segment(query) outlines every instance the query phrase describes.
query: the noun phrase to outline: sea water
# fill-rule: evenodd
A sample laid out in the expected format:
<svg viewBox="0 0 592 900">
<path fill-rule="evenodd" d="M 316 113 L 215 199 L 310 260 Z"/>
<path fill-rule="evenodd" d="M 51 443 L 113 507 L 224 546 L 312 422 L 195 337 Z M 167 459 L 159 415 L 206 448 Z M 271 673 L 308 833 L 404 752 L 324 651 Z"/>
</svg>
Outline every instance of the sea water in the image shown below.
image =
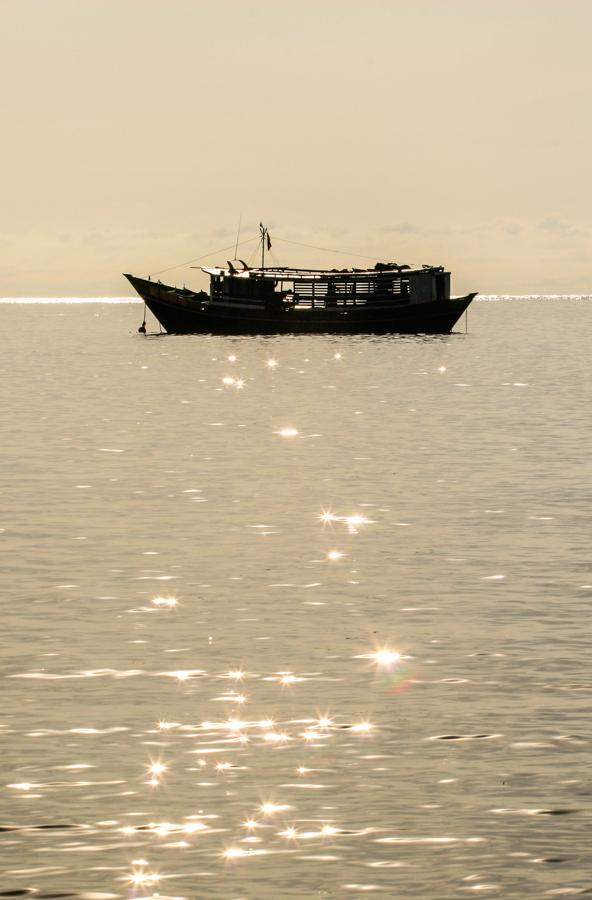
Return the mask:
<svg viewBox="0 0 592 900">
<path fill-rule="evenodd" d="M 1 680 L 0 896 L 115 898 L 275 898 L 380 896 L 431 899 L 478 896 L 534 898 L 586 893 L 592 889 L 590 863 L 592 658 L 590 635 L 590 376 L 592 303 L 585 297 L 477 300 L 451 336 L 234 337 L 138 335 L 143 306 L 133 303 L 13 302 L 0 305 L 2 327 Z"/>
</svg>

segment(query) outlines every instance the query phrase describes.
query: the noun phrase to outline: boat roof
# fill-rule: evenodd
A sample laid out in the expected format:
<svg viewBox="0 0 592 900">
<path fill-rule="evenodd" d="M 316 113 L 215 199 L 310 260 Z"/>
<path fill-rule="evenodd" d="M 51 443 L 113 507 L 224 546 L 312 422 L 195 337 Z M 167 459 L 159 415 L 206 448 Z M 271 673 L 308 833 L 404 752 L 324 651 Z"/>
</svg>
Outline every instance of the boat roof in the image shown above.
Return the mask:
<svg viewBox="0 0 592 900">
<path fill-rule="evenodd" d="M 297 268 L 287 267 L 255 267 L 251 268 L 242 262 L 243 268 L 239 269 L 233 262 L 242 263 L 238 260 L 230 263 L 228 267 L 210 266 L 200 267 L 204 273 L 214 276 L 245 278 L 264 278 L 276 280 L 347 279 L 354 277 L 365 278 L 373 278 L 385 274 L 406 276 L 429 272 L 443 272 L 445 267 L 439 266 L 425 265 L 413 268 L 396 264 L 384 263 L 378 263 L 373 268 L 323 269 Z"/>
</svg>

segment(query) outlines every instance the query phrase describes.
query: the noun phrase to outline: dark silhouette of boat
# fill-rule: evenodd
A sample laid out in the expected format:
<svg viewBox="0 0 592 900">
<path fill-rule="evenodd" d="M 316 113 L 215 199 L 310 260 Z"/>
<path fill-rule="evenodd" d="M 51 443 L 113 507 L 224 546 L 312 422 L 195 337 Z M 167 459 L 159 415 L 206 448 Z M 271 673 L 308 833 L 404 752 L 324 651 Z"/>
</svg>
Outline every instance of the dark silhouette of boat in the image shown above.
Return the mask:
<svg viewBox="0 0 592 900">
<path fill-rule="evenodd" d="M 179 288 L 129 274 L 125 276 L 164 329 L 170 333 L 265 334 L 296 333 L 449 333 L 475 297 L 475 293 L 455 298 L 450 296 L 450 273 L 440 266 L 412 268 L 394 263 L 378 263 L 371 269 L 313 269 L 270 267 L 264 265 L 265 245 L 270 246 L 267 230 L 261 227 L 262 265 L 253 269 L 240 260 L 229 261 L 226 267 L 200 267 L 210 278 L 210 292 Z M 145 332 L 145 320 L 140 330 Z"/>
</svg>

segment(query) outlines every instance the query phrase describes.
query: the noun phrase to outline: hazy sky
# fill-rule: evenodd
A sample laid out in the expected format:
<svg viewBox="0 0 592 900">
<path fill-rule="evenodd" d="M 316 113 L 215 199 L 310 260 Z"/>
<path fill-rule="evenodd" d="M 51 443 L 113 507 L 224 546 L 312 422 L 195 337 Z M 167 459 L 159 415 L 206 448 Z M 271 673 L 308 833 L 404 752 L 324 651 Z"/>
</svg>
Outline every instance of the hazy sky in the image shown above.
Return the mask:
<svg viewBox="0 0 592 900">
<path fill-rule="evenodd" d="M 0 296 L 129 295 L 121 271 L 148 274 L 233 242 L 241 212 L 244 238 L 254 234 L 260 218 L 269 225 L 276 264 L 360 264 L 361 260 L 306 250 L 279 242 L 281 237 L 402 262 L 443 264 L 453 270 L 453 290 L 492 293 L 592 293 L 592 0 L 211 0 L 0 0 L 1 153 Z M 180 268 L 162 279 L 199 285 L 200 274 Z"/>
</svg>

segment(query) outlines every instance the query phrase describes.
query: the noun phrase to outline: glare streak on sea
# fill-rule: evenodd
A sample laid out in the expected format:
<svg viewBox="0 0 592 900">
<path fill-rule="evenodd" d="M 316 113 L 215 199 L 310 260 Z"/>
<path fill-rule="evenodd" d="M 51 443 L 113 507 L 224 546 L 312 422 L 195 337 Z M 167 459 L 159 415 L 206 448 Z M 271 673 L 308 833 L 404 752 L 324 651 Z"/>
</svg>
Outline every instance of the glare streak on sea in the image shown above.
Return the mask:
<svg viewBox="0 0 592 900">
<path fill-rule="evenodd" d="M 36 297 L 32 298 L 22 297 L 4 297 L 0 299 L 0 304 L 33 305 L 41 305 L 52 304 L 56 306 L 64 304 L 116 304 L 139 303 L 143 302 L 139 298 L 135 297 Z"/>
<path fill-rule="evenodd" d="M 137 334 L 143 307 L 124 298 L 0 299 L 4 340 L 0 547 L 2 552 L 1 665 L 0 896 L 89 898 L 275 898 L 377 896 L 438 900 L 457 897 L 550 898 L 591 892 L 589 861 L 590 799 L 590 476 L 589 429 L 591 297 L 484 297 L 449 336 L 229 337 L 162 335 L 149 317 L 147 336 Z"/>
</svg>

